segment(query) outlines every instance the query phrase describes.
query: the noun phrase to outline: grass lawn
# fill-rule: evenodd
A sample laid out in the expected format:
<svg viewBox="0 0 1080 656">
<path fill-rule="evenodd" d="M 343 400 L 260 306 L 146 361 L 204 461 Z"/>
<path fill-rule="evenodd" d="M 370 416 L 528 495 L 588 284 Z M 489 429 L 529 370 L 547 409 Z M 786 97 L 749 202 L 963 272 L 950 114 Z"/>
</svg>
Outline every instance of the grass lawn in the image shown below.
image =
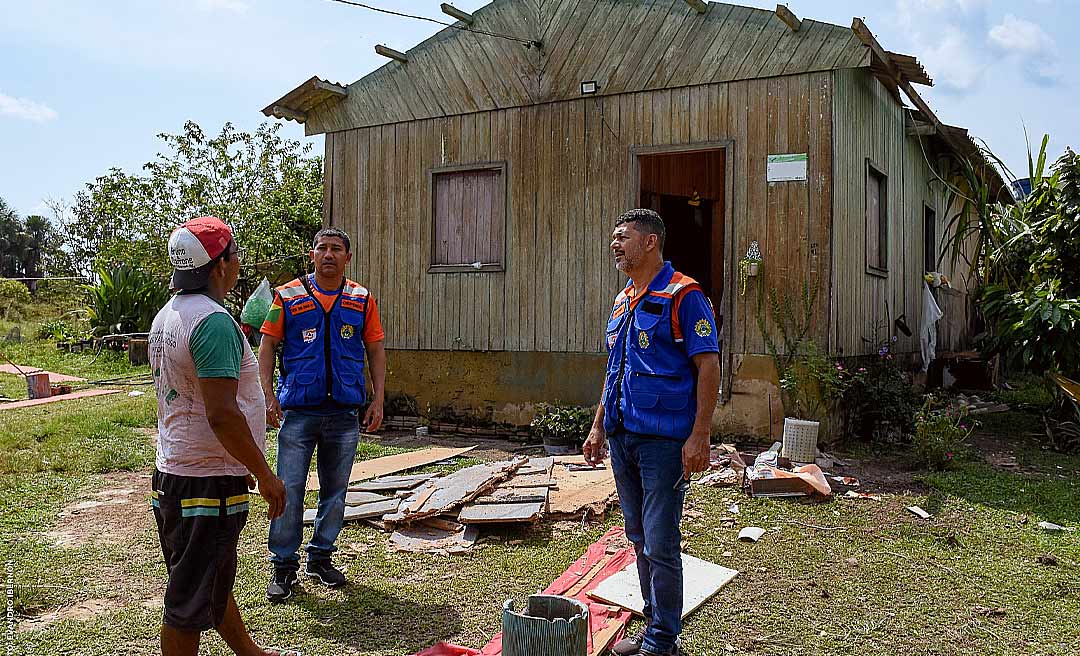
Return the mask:
<svg viewBox="0 0 1080 656">
<path fill-rule="evenodd" d="M 838 499 L 823 503 L 750 499 L 729 488 L 692 488 L 684 530 L 688 553 L 740 570 L 741 576 L 686 621 L 684 639 L 689 654 L 858 654 L 863 655 L 1080 654 L 1080 532 L 1050 534 L 1036 527 L 1042 519 L 1074 527 L 1080 522 L 1080 458 L 1048 453 L 1035 439 L 1037 415 L 1016 411 L 994 416 L 958 468 L 941 474 L 913 471 L 905 452 L 855 449 L 844 472 L 862 476 L 866 491 L 885 490 L 881 501 Z M 119 395 L 0 413 L 0 545 L 13 595 L 14 622 L 4 629 L 17 654 L 155 654 L 165 573 L 146 496 L 153 459 L 154 398 Z M 242 538 L 236 595 L 251 632 L 264 644 L 302 648 L 306 654 L 402 655 L 444 639 L 478 648 L 500 627 L 500 605 L 508 596 L 520 600 L 547 585 L 611 525 L 621 521 L 616 508 L 603 523 L 544 522 L 532 527 L 495 529 L 472 554 L 449 557 L 396 553 L 388 548 L 386 534 L 365 526 L 347 525 L 340 538 L 337 562 L 346 569 L 352 585 L 335 592 L 307 585 L 307 592 L 284 606 L 271 606 L 263 597 L 267 580 L 265 504 L 257 498 Z M 12 359 L 67 373 L 106 377 L 131 371 L 121 362 L 50 354 L 42 343 L 2 347 Z M 376 457 L 396 450 L 393 440 L 363 442 L 358 459 Z M 757 544 L 737 542 L 737 531 L 748 524 L 768 530 Z M 1011 452 L 1020 467 L 995 469 L 983 456 Z M 224 643 L 213 633 L 204 639 L 203 654 L 227 654 Z M 733 527 L 721 522 L 733 502 L 741 507 Z M 922 521 L 904 508 L 918 504 L 933 515 Z M 881 471 L 896 477 L 879 486 Z"/>
</svg>

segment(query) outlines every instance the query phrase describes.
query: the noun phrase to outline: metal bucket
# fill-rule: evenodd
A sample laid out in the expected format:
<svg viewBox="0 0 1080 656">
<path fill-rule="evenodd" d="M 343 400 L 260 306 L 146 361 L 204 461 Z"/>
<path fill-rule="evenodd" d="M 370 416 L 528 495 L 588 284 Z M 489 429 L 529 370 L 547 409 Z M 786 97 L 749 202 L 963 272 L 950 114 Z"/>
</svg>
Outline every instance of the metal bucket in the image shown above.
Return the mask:
<svg viewBox="0 0 1080 656">
<path fill-rule="evenodd" d="M 589 619 L 587 606 L 579 601 L 556 595 L 533 595 L 528 598 L 526 613 L 520 614 L 513 611 L 513 599 L 504 602 L 502 620 L 502 655 L 507 656 L 586 656 L 588 643 Z"/>
<path fill-rule="evenodd" d="M 52 394 L 48 372 L 42 372 L 40 373 L 31 373 L 26 375 L 28 395 L 30 399 L 50 398 Z"/>
</svg>

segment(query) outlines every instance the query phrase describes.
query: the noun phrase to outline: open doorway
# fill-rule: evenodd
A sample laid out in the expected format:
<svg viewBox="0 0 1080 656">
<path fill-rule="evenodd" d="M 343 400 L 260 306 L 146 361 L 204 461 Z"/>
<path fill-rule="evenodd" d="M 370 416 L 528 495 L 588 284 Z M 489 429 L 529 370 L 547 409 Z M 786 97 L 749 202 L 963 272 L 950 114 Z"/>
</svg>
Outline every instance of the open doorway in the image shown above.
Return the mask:
<svg viewBox="0 0 1080 656">
<path fill-rule="evenodd" d="M 722 307 L 724 284 L 724 269 L 725 151 L 721 149 L 639 155 L 640 182 L 639 205 L 657 211 L 665 222 L 667 237 L 664 254 L 677 270 L 697 280 L 717 309 Z"/>
<path fill-rule="evenodd" d="M 721 336 L 725 334 L 723 328 L 726 281 L 725 274 L 726 183 L 727 185 L 725 148 L 703 148 L 699 150 L 637 152 L 637 162 L 639 175 L 638 206 L 656 210 L 665 222 L 667 233 L 664 256 L 671 261 L 675 269 L 697 280 L 715 308 Z M 722 340 L 721 349 L 722 382 L 721 387 L 721 403 L 730 395 L 730 348 Z"/>
</svg>

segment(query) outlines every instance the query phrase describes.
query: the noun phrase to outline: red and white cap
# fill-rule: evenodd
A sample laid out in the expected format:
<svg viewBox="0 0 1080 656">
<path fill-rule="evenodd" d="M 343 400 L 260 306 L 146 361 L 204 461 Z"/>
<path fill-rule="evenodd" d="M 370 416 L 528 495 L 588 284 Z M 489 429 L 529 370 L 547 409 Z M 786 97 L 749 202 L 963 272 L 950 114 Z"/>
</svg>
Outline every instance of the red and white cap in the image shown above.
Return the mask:
<svg viewBox="0 0 1080 656">
<path fill-rule="evenodd" d="M 232 230 L 217 217 L 205 216 L 189 220 L 173 231 L 168 239 L 168 250 L 170 261 L 174 269 L 171 286 L 175 289 L 195 289 L 206 285 L 209 273 L 208 265 L 226 251 L 233 239 Z"/>
</svg>

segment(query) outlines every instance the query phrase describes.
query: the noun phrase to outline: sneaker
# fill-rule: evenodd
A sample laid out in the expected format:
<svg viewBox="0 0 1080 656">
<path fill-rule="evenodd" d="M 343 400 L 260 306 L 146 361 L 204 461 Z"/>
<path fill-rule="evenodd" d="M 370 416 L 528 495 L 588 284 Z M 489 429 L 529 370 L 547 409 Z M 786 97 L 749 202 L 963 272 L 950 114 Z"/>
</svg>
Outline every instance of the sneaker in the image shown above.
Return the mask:
<svg viewBox="0 0 1080 656">
<path fill-rule="evenodd" d="M 677 636 L 675 646 L 669 651 L 661 653 L 652 651 L 643 647 L 636 653 L 640 656 L 687 656 L 685 651 L 683 650 L 681 641 Z"/>
<path fill-rule="evenodd" d="M 329 588 L 336 588 L 344 586 L 347 582 L 347 579 L 341 571 L 335 568 L 329 560 L 314 561 L 316 562 L 308 561 L 306 567 L 306 574 Z"/>
<path fill-rule="evenodd" d="M 297 582 L 297 576 L 295 571 L 289 570 L 275 570 L 267 589 L 267 598 L 272 603 L 281 603 L 291 597 L 293 592 L 292 588 Z"/>
<path fill-rule="evenodd" d="M 617 656 L 634 656 L 640 653 L 646 629 L 642 627 L 635 635 L 626 637 L 615 643 L 611 649 L 611 653 Z"/>
</svg>

